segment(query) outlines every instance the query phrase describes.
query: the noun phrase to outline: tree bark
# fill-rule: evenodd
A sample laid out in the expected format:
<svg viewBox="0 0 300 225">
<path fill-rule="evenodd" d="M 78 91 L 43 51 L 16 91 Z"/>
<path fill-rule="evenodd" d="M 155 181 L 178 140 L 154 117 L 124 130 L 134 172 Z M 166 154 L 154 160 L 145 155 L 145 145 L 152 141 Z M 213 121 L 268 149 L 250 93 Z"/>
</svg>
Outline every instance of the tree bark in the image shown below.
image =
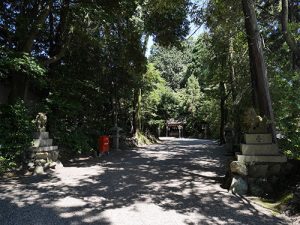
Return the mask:
<svg viewBox="0 0 300 225">
<path fill-rule="evenodd" d="M 220 97 L 220 129 L 219 133 L 220 139 L 220 145 L 225 144 L 224 131 L 226 119 L 225 101 L 226 99 L 225 86 L 223 82 L 221 82 L 219 83 Z"/>
<path fill-rule="evenodd" d="M 230 73 L 230 79 L 232 96 L 232 100 L 233 104 L 232 103 L 233 110 L 232 108 L 233 120 L 233 126 L 235 133 L 235 140 L 233 140 L 237 143 L 240 143 L 240 135 L 241 131 L 240 120 L 239 105 L 236 101 L 237 97 L 236 84 L 236 78 L 234 62 L 234 55 L 233 42 L 232 38 L 230 38 L 229 47 L 229 53 Z"/>
<path fill-rule="evenodd" d="M 36 18 L 33 23 L 27 34 L 17 25 L 16 28 L 17 29 L 16 34 L 17 32 L 21 38 L 22 35 L 22 37 L 21 41 L 20 39 L 18 45 L 18 50 L 21 52 L 27 53 L 31 53 L 34 42 L 35 39 L 39 31 L 41 26 L 45 21 L 49 13 L 50 9 L 49 2 L 51 1 L 47 1 L 47 3 L 45 7 Z M 28 75 L 20 73 L 14 72 L 16 73 L 12 75 L 11 80 L 11 90 L 9 96 L 9 103 L 14 103 L 18 98 L 22 99 L 26 101 L 26 100 L 28 93 L 30 82 Z M 34 9 L 37 13 L 38 12 L 39 4 L 41 3 L 34 5 Z M 25 14 L 25 9 L 23 9 L 21 13 Z M 23 33 L 18 33 L 20 32 L 22 31 L 23 31 Z M 20 31 L 19 30 L 20 28 L 22 30 Z"/>
<path fill-rule="evenodd" d="M 68 44 L 64 38 L 68 29 L 67 28 L 67 22 L 69 11 L 70 4 L 70 0 L 64 0 L 63 5 L 60 12 L 60 22 L 57 28 L 55 36 L 54 35 L 54 26 L 53 15 L 51 11 L 52 7 L 52 1 L 48 0 L 43 10 L 39 14 L 36 18 L 28 33 L 25 37 L 24 41 L 20 41 L 18 48 L 20 52 L 25 52 L 30 54 L 35 40 L 39 32 L 41 26 L 44 24 L 47 17 L 49 14 L 49 24 L 50 32 L 49 39 L 50 45 L 49 54 L 49 58 L 41 61 L 44 66 L 48 66 L 57 62 L 65 55 L 66 47 Z M 12 75 L 11 83 L 11 87 L 12 85 L 10 96 L 9 95 L 10 102 L 14 102 L 16 99 L 20 98 L 26 101 L 26 99 L 30 84 L 30 78 L 26 75 L 18 74 Z M 38 9 L 39 5 L 35 8 Z M 67 39 L 69 40 L 69 36 Z"/>
<path fill-rule="evenodd" d="M 300 67 L 300 46 L 299 48 L 296 41 L 290 32 L 288 28 L 289 9 L 288 4 L 288 0 L 282 0 L 281 3 L 282 3 L 281 20 L 281 26 L 283 35 L 286 42 L 289 47 L 295 56 L 296 57 L 295 62 L 298 68 Z"/>
<path fill-rule="evenodd" d="M 273 140 L 276 141 L 276 132 L 275 128 L 271 97 L 270 95 L 267 74 L 267 69 L 265 63 L 262 46 L 262 42 L 260 34 L 258 29 L 256 16 L 254 2 L 253 0 L 242 0 L 243 10 L 245 18 L 245 26 L 248 42 L 251 73 L 252 82 L 255 86 L 253 91 L 255 94 L 257 101 L 259 112 L 261 116 L 266 116 L 271 122 L 270 131 L 273 136 Z"/>
<path fill-rule="evenodd" d="M 70 42 L 70 38 L 67 34 L 69 30 L 68 27 L 68 22 L 70 7 L 70 0 L 64 0 L 63 5 L 60 11 L 60 21 L 58 25 L 54 36 L 54 28 L 51 29 L 51 11 L 49 19 L 50 23 L 50 34 L 52 38 L 51 37 L 49 41 L 50 43 L 49 55 L 49 59 L 44 60 L 42 63 L 46 66 L 48 66 L 57 62 L 62 58 L 64 57 L 69 40 Z M 55 45 L 53 44 L 55 41 Z"/>
<path fill-rule="evenodd" d="M 234 59 L 234 55 L 233 42 L 232 38 L 230 38 L 229 43 L 229 57 L 230 71 L 229 78 L 230 76 L 231 90 L 232 98 L 233 102 L 235 102 L 237 94 L 236 91 L 236 79 L 235 74 Z"/>
<path fill-rule="evenodd" d="M 140 132 L 141 128 L 141 103 L 142 97 L 141 92 L 141 88 L 136 88 L 134 91 L 133 111 L 133 136 Z"/>
</svg>

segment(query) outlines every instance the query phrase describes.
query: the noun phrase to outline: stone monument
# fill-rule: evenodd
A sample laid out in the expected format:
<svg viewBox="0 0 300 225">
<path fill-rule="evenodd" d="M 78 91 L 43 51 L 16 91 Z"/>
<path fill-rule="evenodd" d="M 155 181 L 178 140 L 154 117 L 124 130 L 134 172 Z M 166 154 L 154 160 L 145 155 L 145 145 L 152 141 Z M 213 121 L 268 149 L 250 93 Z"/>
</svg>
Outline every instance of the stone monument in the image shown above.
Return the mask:
<svg viewBox="0 0 300 225">
<path fill-rule="evenodd" d="M 262 195 L 267 192 L 271 192 L 272 186 L 279 176 L 286 172 L 285 168 L 287 160 L 286 156 L 281 154 L 276 143 L 273 142 L 272 134 L 268 131 L 269 121 L 265 118 L 263 118 L 256 114 L 255 110 L 252 108 L 245 113 L 244 121 L 246 129 L 246 133 L 244 135 L 244 142 L 240 146 L 240 152 L 236 153 L 236 157 L 237 161 L 232 161 L 230 165 L 230 171 L 234 179 L 231 184 L 231 190 L 235 190 L 234 188 L 239 184 L 237 181 L 243 180 L 243 182 L 248 184 L 248 190 L 243 189 L 243 193 L 237 193 L 240 194 L 245 194 L 249 192 L 254 195 Z"/>
<path fill-rule="evenodd" d="M 45 113 L 38 113 L 38 114 L 33 122 L 35 123 L 37 132 L 34 133 L 34 139 L 32 142 L 32 146 L 27 150 L 25 158 L 27 165 L 28 170 L 36 174 L 43 174 L 46 170 L 50 168 L 54 169 L 57 166 L 62 166 L 58 159 L 59 153 L 58 146 L 53 146 L 53 139 L 49 139 L 49 132 L 46 132 L 47 117 Z"/>
<path fill-rule="evenodd" d="M 251 108 L 245 113 L 244 122 L 247 128 L 247 132 L 244 135 L 244 143 L 241 144 L 241 154 L 237 154 L 237 160 L 241 162 L 261 162 L 282 163 L 287 161 L 286 156 L 280 154 L 277 144 L 273 143 L 272 134 L 268 130 L 269 125 L 269 121 L 265 117 L 263 118 L 256 114 L 255 109 Z"/>
</svg>

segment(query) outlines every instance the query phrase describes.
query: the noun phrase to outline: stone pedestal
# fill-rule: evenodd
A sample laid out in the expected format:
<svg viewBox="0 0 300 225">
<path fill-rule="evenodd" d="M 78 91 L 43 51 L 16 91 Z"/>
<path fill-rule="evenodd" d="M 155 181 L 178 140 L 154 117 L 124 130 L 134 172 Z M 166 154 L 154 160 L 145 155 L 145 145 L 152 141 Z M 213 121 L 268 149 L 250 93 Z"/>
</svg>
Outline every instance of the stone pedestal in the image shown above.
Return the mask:
<svg viewBox="0 0 300 225">
<path fill-rule="evenodd" d="M 53 146 L 53 139 L 49 139 L 49 132 L 43 132 L 45 131 L 41 132 L 36 132 L 34 135 L 34 139 L 32 143 L 32 147 L 29 148 L 26 153 L 26 161 L 28 169 L 28 170 L 33 172 L 37 174 L 43 174 L 45 170 L 49 169 L 50 168 L 55 168 L 56 164 L 58 160 L 59 153 L 58 146 Z"/>
<path fill-rule="evenodd" d="M 237 161 L 231 162 L 230 168 L 232 176 L 236 178 L 235 181 L 239 177 L 248 184 L 248 193 L 253 194 L 251 195 L 261 196 L 272 191 L 280 177 L 285 175 L 287 171 L 287 158 L 279 152 L 278 146 L 272 142 L 272 135 L 268 133 L 256 133 L 252 134 L 245 134 L 245 143 L 241 144 L 241 152 L 236 154 Z M 231 185 L 231 190 L 240 190 L 237 188 L 233 189 L 238 183 L 233 181 Z M 237 194 L 246 194 L 244 192 Z"/>
<path fill-rule="evenodd" d="M 280 154 L 279 151 L 278 147 L 276 144 L 272 143 L 272 135 L 268 133 L 264 133 L 266 134 L 245 134 L 245 144 L 241 144 L 241 153 L 237 153 L 237 160 L 240 162 L 250 163 L 254 163 L 258 162 L 260 163 L 264 162 L 269 163 L 283 163 L 287 161 L 287 160 L 286 156 Z"/>
<path fill-rule="evenodd" d="M 114 150 L 118 150 L 116 151 L 120 150 L 119 147 L 120 137 L 120 133 L 122 130 L 121 128 L 116 125 L 111 129 L 112 137 L 112 149 Z"/>
</svg>

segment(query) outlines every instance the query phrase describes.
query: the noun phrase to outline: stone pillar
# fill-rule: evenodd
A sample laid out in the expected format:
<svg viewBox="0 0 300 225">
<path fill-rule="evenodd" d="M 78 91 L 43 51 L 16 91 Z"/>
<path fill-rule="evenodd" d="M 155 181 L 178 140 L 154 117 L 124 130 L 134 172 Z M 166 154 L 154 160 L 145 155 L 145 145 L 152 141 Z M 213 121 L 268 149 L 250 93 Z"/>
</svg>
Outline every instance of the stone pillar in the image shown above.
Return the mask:
<svg viewBox="0 0 300 225">
<path fill-rule="evenodd" d="M 112 136 L 113 142 L 112 149 L 114 150 L 118 150 L 116 151 L 120 150 L 119 147 L 120 132 L 122 129 L 116 125 L 111 129 L 112 132 Z"/>
<path fill-rule="evenodd" d="M 168 137 L 168 132 L 169 128 L 167 124 L 166 126 L 166 137 Z"/>
<path fill-rule="evenodd" d="M 178 127 L 179 134 L 179 138 L 182 138 L 182 132 L 183 128 L 180 124 Z"/>
</svg>

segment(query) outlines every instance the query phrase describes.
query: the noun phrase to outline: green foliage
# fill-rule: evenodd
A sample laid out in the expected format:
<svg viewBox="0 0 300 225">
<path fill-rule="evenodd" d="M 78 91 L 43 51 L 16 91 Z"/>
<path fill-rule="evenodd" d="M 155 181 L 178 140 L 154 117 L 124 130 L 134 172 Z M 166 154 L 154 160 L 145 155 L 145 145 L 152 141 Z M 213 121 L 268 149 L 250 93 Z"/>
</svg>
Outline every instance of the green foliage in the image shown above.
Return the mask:
<svg viewBox="0 0 300 225">
<path fill-rule="evenodd" d="M 78 154 L 86 154 L 90 153 L 92 149 L 96 149 L 98 133 L 106 127 L 109 127 L 113 125 L 108 124 L 107 118 L 99 117 L 97 119 L 97 114 L 101 113 L 101 108 L 97 108 L 96 102 L 91 102 L 89 98 L 87 98 L 80 93 L 88 92 L 89 88 L 76 83 L 70 84 L 68 84 L 68 80 L 61 80 L 62 83 L 55 87 L 59 89 L 57 90 L 48 97 L 46 105 L 48 109 L 49 107 L 48 118 L 49 130 L 53 136 L 56 142 L 61 148 L 65 149 L 63 153 L 63 157 L 73 157 Z M 74 87 L 75 87 L 82 92 L 74 92 Z M 60 85 L 64 85 L 65 89 L 58 88 Z M 98 101 L 104 103 L 100 98 Z M 70 101 L 65 101 L 67 97 Z"/>
<path fill-rule="evenodd" d="M 148 64 L 147 71 L 143 77 L 143 82 L 142 105 L 141 107 L 142 111 L 142 121 L 144 129 L 155 133 L 157 127 L 162 127 L 164 123 L 162 116 L 158 110 L 162 100 L 163 95 L 167 91 L 166 86 L 166 82 L 161 76 L 160 71 L 156 70 L 153 64 Z"/>
<path fill-rule="evenodd" d="M 204 116 L 201 111 L 202 107 L 206 107 L 202 104 L 203 98 L 203 93 L 201 92 L 198 80 L 195 76 L 191 75 L 188 79 L 186 85 L 186 87 L 179 92 L 180 98 L 181 113 L 181 117 L 185 116 L 186 122 L 186 126 L 185 133 L 187 133 L 192 136 L 194 136 L 198 134 L 200 130 L 200 125 L 204 120 Z"/>
<path fill-rule="evenodd" d="M 34 130 L 34 126 L 32 122 L 32 119 L 29 114 L 28 110 L 25 105 L 23 101 L 18 101 L 13 105 L 2 105 L 0 109 L 0 153 L 1 163 L 5 168 L 9 167 L 13 167 L 17 165 L 22 161 L 23 153 L 31 146 L 32 138 L 32 134 Z"/>
<path fill-rule="evenodd" d="M 44 10 L 50 2 L 46 1 L 31 2 L 3 1 L 0 13 L 1 21 L 0 46 L 4 46 L 0 51 L 0 78 L 5 80 L 11 91 L 9 101 L 14 102 L 17 97 L 27 98 L 28 104 L 38 105 L 34 111 L 42 110 L 47 113 L 49 130 L 58 145 L 67 149 L 65 152 L 76 153 L 84 153 L 96 148 L 98 134 L 108 134 L 118 114 L 118 124 L 127 132 L 131 130 L 133 106 L 132 101 L 134 90 L 142 87 L 144 96 L 151 96 L 147 101 L 144 112 L 145 120 L 159 121 L 161 119 L 150 116 L 161 100 L 157 89 L 162 89 L 165 83 L 152 65 L 145 76 L 147 61 L 145 51 L 147 37 L 154 35 L 155 40 L 165 45 L 169 45 L 183 39 L 188 30 L 187 14 L 188 10 L 188 0 L 164 1 L 157 0 L 143 1 L 79 1 L 75 2 L 52 0 L 50 10 Z M 36 104 L 36 101 L 44 102 L 41 104 Z M 41 65 L 46 65 L 44 69 Z"/>
<path fill-rule="evenodd" d="M 157 46 L 154 47 L 150 60 L 166 81 L 161 87 L 156 89 L 148 95 L 144 97 L 144 102 L 152 103 L 144 105 L 155 105 L 154 108 L 148 107 L 149 113 L 146 121 L 156 127 L 163 128 L 165 121 L 172 118 L 186 121 L 184 132 L 186 136 L 197 136 L 202 132 L 202 123 L 209 123 L 211 127 L 211 136 L 216 137 L 219 122 L 218 111 L 218 103 L 216 99 L 217 95 L 213 87 L 215 84 L 211 82 L 212 73 L 208 63 L 210 59 L 210 49 L 205 45 L 202 36 L 196 43 L 192 42 L 182 44 L 183 48 L 179 49 L 174 47 L 170 48 L 165 48 Z M 200 63 L 202 66 L 198 67 Z"/>
<path fill-rule="evenodd" d="M 97 137 L 93 136 L 90 136 L 83 131 L 84 130 L 77 129 L 73 132 L 67 132 L 64 130 L 61 132 L 56 131 L 55 135 L 57 135 L 57 139 L 56 139 L 62 148 L 67 150 L 69 151 L 60 153 L 64 156 L 64 154 L 70 157 L 70 156 L 73 157 L 79 154 L 89 154 L 96 149 L 96 141 L 95 141 Z"/>
<path fill-rule="evenodd" d="M 300 97 L 299 90 L 300 86 L 299 80 L 300 76 L 299 73 L 287 72 L 283 74 L 271 70 L 272 77 L 272 81 L 271 91 L 273 98 L 275 115 L 277 119 L 277 125 L 278 129 L 283 137 L 279 141 L 279 145 L 282 150 L 291 158 L 300 158 L 300 116 L 299 111 L 300 107 Z"/>
<path fill-rule="evenodd" d="M 165 121 L 171 118 L 173 118 L 178 119 L 180 115 L 179 116 L 180 103 L 180 99 L 178 94 L 170 88 L 166 88 L 164 92 L 162 93 L 161 100 L 158 106 L 158 113 L 163 120 Z"/>
<path fill-rule="evenodd" d="M 1 156 L 0 157 L 0 175 L 4 173 L 11 168 L 15 167 L 15 163 L 11 162 L 7 159 Z"/>
<path fill-rule="evenodd" d="M 255 202 L 263 207 L 271 210 L 275 213 L 282 213 L 287 206 L 289 202 L 295 198 L 294 194 L 290 192 L 286 192 L 288 193 L 285 193 L 275 199 L 268 199 L 260 198 L 254 199 Z"/>
<path fill-rule="evenodd" d="M 185 36 L 188 34 L 189 26 L 189 22 L 187 18 L 189 7 L 189 0 L 163 0 L 151 0 L 146 2 L 144 9 L 143 19 L 145 22 L 145 29 L 147 33 L 153 34 L 154 40 L 158 43 L 163 46 L 168 46 L 172 43 L 175 44 L 180 45 L 180 41 L 184 40 Z"/>
<path fill-rule="evenodd" d="M 186 43 L 182 50 L 175 47 L 171 47 L 167 48 L 158 46 L 154 46 L 151 52 L 151 57 L 150 55 L 149 61 L 154 64 L 155 68 L 160 71 L 162 77 L 167 81 L 168 85 L 174 90 L 176 90 L 184 86 L 184 82 L 186 82 L 185 77 L 187 70 L 188 65 L 191 57 L 190 54 L 192 47 L 187 44 Z"/>
<path fill-rule="evenodd" d="M 136 143 L 138 146 L 142 145 L 146 145 L 153 144 L 153 141 L 144 134 L 140 132 L 137 132 L 134 138 L 135 138 L 136 142 Z"/>
<path fill-rule="evenodd" d="M 18 73 L 26 75 L 28 75 L 34 78 L 38 78 L 44 75 L 46 71 L 37 61 L 34 57 L 31 56 L 27 53 L 22 53 L 10 51 L 6 50 L 8 49 L 0 48 L 0 77 L 4 78 L 8 76 L 10 74 Z"/>
<path fill-rule="evenodd" d="M 197 5 L 197 1 L 180 0 L 102 1 L 76 1 L 67 6 L 67 1 L 53 0 L 53 5 L 43 21 L 38 21 L 37 15 L 41 15 L 46 2 L 40 1 L 33 5 L 31 1 L 4 1 L 0 12 L 1 22 L 0 45 L 0 79 L 5 81 L 18 97 L 28 87 L 31 104 L 38 105 L 34 111 L 47 111 L 50 131 L 58 145 L 65 147 L 70 154 L 87 153 L 96 148 L 98 134 L 108 134 L 117 115 L 119 125 L 127 132 L 132 130 L 135 108 L 133 96 L 137 89 L 142 89 L 142 99 L 141 110 L 142 132 L 156 133 L 158 127 L 163 128 L 166 120 L 172 118 L 186 121 L 186 135 L 198 136 L 203 122 L 209 123 L 211 137 L 218 137 L 221 120 L 220 101 L 224 102 L 225 123 L 239 123 L 243 110 L 251 104 L 251 90 L 247 43 L 244 31 L 244 24 L 240 2 L 232 0 L 225 1 L 213 0 L 207 1 L 206 8 L 199 9 L 191 8 L 190 3 Z M 279 16 L 280 10 L 277 2 L 259 1 L 258 17 L 260 22 L 260 29 L 265 40 L 265 48 L 277 126 L 285 137 L 280 143 L 284 151 L 297 155 L 299 151 L 299 98 L 299 73 L 295 72 L 295 59 L 280 33 L 278 22 L 271 15 Z M 28 146 L 29 131 L 29 116 L 23 103 L 19 103 L 1 108 L 1 164 L 8 166 L 20 160 L 22 149 Z M 191 18 L 199 24 L 204 21 L 209 32 L 202 34 L 194 41 L 182 41 L 187 36 L 189 20 L 187 14 L 189 10 L 195 10 Z M 153 36 L 156 43 L 148 62 L 144 55 L 148 36 Z M 298 18 L 291 14 L 289 24 L 290 32 L 296 37 Z M 44 68 L 42 62 L 59 57 Z M 32 40 L 31 49 L 23 48 Z M 220 91 L 220 84 L 224 84 L 224 91 Z M 15 85 L 19 81 L 28 85 Z M 17 133 L 23 134 L 17 137 L 11 136 Z M 34 101 L 44 102 L 40 104 L 31 103 Z M 44 85 L 38 85 L 42 80 Z M 34 34 L 31 40 L 30 34 Z"/>
</svg>

